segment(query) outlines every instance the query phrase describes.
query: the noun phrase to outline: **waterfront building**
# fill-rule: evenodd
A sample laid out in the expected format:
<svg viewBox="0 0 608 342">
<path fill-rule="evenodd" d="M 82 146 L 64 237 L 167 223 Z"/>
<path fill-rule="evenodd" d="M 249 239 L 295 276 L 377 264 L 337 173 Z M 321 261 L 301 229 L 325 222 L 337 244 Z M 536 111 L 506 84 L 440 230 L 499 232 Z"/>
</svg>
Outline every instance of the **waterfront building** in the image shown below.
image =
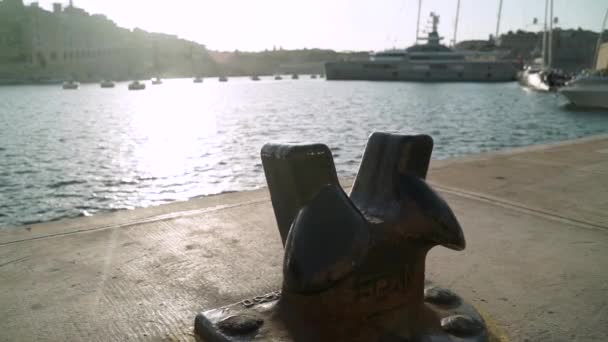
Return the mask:
<svg viewBox="0 0 608 342">
<path fill-rule="evenodd" d="M 586 30 L 578 29 L 563 29 L 557 28 L 553 30 L 552 41 L 553 54 L 552 63 L 552 67 L 570 72 L 574 72 L 592 67 L 595 56 L 595 51 L 598 37 L 598 33 Z M 497 42 L 498 49 L 509 51 L 508 57 L 520 59 L 526 62 L 531 62 L 536 58 L 541 57 L 541 50 L 542 32 L 528 32 L 522 31 L 512 32 L 510 31 L 499 38 Z M 603 35 L 608 37 L 607 32 Z"/>
<path fill-rule="evenodd" d="M 193 74 L 193 59 L 209 59 L 204 45 L 197 44 L 171 35 L 147 32 L 140 29 L 129 30 L 118 26 L 104 15 L 96 14 L 91 15 L 71 2 L 65 8 L 59 3 L 54 3 L 52 12 L 43 9 L 35 2 L 26 7 L 21 0 L 2 0 L 0 4 L 0 80 L 23 80 L 66 79 L 71 78 L 83 81 L 97 81 L 103 79 L 149 78 L 153 75 L 170 76 L 189 76 Z"/>
<path fill-rule="evenodd" d="M 5 0 L 0 2 L 0 78 L 7 78 L 12 75 L 8 75 L 9 67 L 18 72 L 21 70 L 15 70 L 19 66 L 24 66 L 31 62 L 30 47 L 25 38 L 24 26 L 21 24 L 25 18 L 25 9 L 21 0 Z"/>
</svg>

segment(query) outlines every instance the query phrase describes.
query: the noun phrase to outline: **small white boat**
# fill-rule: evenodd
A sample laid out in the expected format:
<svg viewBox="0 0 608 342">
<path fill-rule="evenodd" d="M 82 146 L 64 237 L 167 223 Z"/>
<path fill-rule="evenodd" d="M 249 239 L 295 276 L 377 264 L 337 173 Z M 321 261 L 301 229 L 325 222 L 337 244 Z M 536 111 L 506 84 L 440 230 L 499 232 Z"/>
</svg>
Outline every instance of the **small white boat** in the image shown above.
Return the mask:
<svg viewBox="0 0 608 342">
<path fill-rule="evenodd" d="M 203 83 L 203 78 L 201 77 L 195 77 L 193 81 L 195 83 Z"/>
<path fill-rule="evenodd" d="M 128 85 L 128 89 L 131 90 L 144 90 L 146 87 L 145 83 L 138 81 L 140 80 L 135 80 Z"/>
<path fill-rule="evenodd" d="M 520 84 L 530 89 L 538 91 L 548 92 L 550 89 L 549 85 L 544 81 L 543 74 L 543 70 L 541 66 L 527 66 L 518 76 Z"/>
<path fill-rule="evenodd" d="M 104 80 L 100 83 L 100 87 L 103 88 L 114 88 L 116 83 L 110 80 Z"/>
<path fill-rule="evenodd" d="M 220 76 L 218 80 L 220 82 L 227 82 L 228 80 L 229 79 L 225 76 Z"/>
<path fill-rule="evenodd" d="M 62 88 L 66 90 L 73 90 L 78 89 L 80 85 L 79 82 L 73 81 L 75 80 L 71 80 L 63 83 Z"/>
<path fill-rule="evenodd" d="M 560 70 L 545 68 L 538 66 L 527 66 L 518 76 L 520 84 L 532 90 L 544 92 L 556 91 L 563 86 L 570 80 L 571 76 Z"/>
<path fill-rule="evenodd" d="M 163 83 L 161 79 L 158 77 L 156 77 L 156 78 L 152 80 L 152 84 L 155 85 L 159 85 Z"/>
<path fill-rule="evenodd" d="M 560 93 L 566 97 L 570 102 L 576 106 L 588 108 L 599 108 L 608 109 L 608 71 L 604 71 L 580 76 L 571 81 L 564 87 L 560 89 Z"/>
</svg>

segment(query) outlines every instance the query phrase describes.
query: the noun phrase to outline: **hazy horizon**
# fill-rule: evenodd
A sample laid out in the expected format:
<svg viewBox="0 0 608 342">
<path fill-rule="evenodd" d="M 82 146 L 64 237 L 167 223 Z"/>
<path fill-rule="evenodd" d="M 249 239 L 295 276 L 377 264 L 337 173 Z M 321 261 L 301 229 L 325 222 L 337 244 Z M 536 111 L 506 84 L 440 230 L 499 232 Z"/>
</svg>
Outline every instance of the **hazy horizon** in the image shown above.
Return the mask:
<svg viewBox="0 0 608 342">
<path fill-rule="evenodd" d="M 266 0 L 254 1 L 248 0 L 200 1 L 174 0 L 170 3 L 158 1 L 140 0 L 75 0 L 74 5 L 94 14 L 103 14 L 122 27 L 132 29 L 137 27 L 149 31 L 171 34 L 206 45 L 209 50 L 232 51 L 236 49 L 243 51 L 259 51 L 282 47 L 286 49 L 319 48 L 343 51 L 347 50 L 366 51 L 408 46 L 414 44 L 418 0 L 379 0 L 373 3 L 361 0 L 341 0 L 326 2 L 320 0 L 296 1 Z M 461 0 L 458 40 L 485 39 L 495 32 L 499 1 Z M 608 2 L 604 0 L 555 0 L 554 15 L 559 18 L 558 28 L 578 28 L 599 31 Z M 504 0 L 503 5 L 500 33 L 519 29 L 533 31 L 541 30 L 544 17 L 544 0 Z M 431 10 L 442 16 L 439 27 L 440 34 L 445 37 L 444 43 L 448 44 L 452 40 L 457 0 L 428 0 L 423 2 L 421 24 L 426 21 Z M 67 5 L 68 1 L 40 0 L 40 6 L 49 10 L 55 1 Z M 537 25 L 532 25 L 534 16 L 540 20 Z"/>
</svg>

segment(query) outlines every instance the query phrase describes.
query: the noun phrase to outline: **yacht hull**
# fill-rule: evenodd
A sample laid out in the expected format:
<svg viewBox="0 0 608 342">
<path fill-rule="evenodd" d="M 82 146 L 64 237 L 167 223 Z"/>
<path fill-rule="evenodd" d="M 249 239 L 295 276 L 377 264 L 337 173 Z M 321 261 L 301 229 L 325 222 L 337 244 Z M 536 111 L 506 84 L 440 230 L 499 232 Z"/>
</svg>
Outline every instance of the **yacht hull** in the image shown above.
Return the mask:
<svg viewBox="0 0 608 342">
<path fill-rule="evenodd" d="M 446 63 L 424 63 L 353 61 L 333 62 L 325 64 L 325 72 L 327 80 L 355 80 L 433 82 L 507 82 L 516 80 L 517 70 L 510 62 L 468 62 Z"/>
<path fill-rule="evenodd" d="M 605 89 L 571 89 L 563 88 L 560 92 L 573 104 L 580 107 L 601 108 L 608 109 L 608 87 Z"/>
</svg>

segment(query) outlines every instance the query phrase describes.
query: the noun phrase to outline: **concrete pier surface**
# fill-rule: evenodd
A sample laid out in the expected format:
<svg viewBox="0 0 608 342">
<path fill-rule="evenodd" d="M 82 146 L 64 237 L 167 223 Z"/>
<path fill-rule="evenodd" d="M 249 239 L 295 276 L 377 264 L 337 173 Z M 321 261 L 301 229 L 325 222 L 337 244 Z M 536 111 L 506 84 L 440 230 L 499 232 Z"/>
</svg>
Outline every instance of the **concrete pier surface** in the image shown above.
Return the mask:
<svg viewBox="0 0 608 342">
<path fill-rule="evenodd" d="M 198 311 L 228 304 L 278 289 L 281 281 L 282 247 L 267 190 L 219 195 L 156 207 L 42 224 L 0 231 L 0 341 L 102 341 L 145 340 L 156 341 L 193 340 L 193 320 Z M 437 247 L 430 252 L 427 264 L 427 278 L 458 292 L 481 311 L 502 340 L 521 341 L 606 341 L 608 337 L 608 137 L 604 136 L 545 146 L 541 146 L 444 161 L 433 161 L 428 179 L 451 205 L 463 226 L 468 248 L 460 253 Z"/>
</svg>

